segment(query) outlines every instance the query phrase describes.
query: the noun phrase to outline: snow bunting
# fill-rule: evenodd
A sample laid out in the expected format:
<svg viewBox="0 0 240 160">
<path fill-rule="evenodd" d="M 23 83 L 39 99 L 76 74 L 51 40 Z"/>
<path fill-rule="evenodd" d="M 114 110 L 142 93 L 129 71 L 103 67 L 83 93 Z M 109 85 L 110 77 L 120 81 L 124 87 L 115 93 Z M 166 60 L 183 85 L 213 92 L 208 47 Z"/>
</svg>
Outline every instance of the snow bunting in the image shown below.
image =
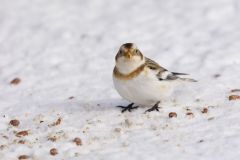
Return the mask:
<svg viewBox="0 0 240 160">
<path fill-rule="evenodd" d="M 150 106 L 152 107 L 145 112 L 150 112 L 156 110 L 158 111 L 160 102 L 165 100 L 169 98 L 177 85 L 183 84 L 185 82 L 196 82 L 196 80 L 188 78 L 184 78 L 187 74 L 183 73 L 171 72 L 164 68 L 154 61 L 144 56 L 134 43 L 126 43 L 121 46 L 115 58 L 116 63 L 115 67 L 113 71 L 113 79 L 114 85 L 119 94 L 125 99 L 132 103 L 127 106 L 117 106 L 123 108 L 122 112 L 130 111 L 139 107 L 137 106 L 134 107 L 134 104 L 146 106 Z"/>
</svg>

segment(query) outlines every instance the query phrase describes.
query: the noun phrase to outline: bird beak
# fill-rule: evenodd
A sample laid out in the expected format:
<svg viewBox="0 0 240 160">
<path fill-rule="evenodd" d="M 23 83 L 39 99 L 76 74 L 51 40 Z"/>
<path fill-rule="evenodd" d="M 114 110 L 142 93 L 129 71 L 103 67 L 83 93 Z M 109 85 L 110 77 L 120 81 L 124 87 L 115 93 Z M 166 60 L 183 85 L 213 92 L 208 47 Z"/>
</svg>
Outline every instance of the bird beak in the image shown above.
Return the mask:
<svg viewBox="0 0 240 160">
<path fill-rule="evenodd" d="M 129 59 L 133 58 L 132 57 L 131 53 L 128 51 L 127 53 L 126 51 L 125 57 Z"/>
</svg>

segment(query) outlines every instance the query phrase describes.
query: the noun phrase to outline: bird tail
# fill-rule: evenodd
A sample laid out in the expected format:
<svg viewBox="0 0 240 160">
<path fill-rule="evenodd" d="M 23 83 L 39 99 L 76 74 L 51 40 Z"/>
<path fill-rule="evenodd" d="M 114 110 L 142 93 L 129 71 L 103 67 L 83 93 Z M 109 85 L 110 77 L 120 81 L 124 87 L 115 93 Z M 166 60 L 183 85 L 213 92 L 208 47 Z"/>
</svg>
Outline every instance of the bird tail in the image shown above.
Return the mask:
<svg viewBox="0 0 240 160">
<path fill-rule="evenodd" d="M 189 82 L 197 82 L 199 81 L 189 78 L 180 78 L 181 80 Z"/>
</svg>

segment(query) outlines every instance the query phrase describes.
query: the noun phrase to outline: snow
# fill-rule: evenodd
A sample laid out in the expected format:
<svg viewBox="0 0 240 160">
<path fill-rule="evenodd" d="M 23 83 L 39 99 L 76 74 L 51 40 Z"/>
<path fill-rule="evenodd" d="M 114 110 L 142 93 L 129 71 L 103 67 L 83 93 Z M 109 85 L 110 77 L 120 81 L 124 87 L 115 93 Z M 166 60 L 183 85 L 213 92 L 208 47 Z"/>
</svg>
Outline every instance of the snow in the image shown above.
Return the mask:
<svg viewBox="0 0 240 160">
<path fill-rule="evenodd" d="M 228 96 L 232 94 L 240 95 L 240 92 L 230 93 L 231 89 L 240 89 L 240 47 L 239 43 L 240 37 L 240 2 L 236 0 L 150 0 L 146 1 L 134 0 L 130 1 L 124 0 L 50 0 L 26 0 L 16 1 L 0 0 L 0 159 L 17 159 L 21 155 L 27 155 L 33 160 L 46 159 L 65 159 L 69 160 L 80 159 L 117 159 L 128 159 L 132 160 L 147 159 L 151 160 L 160 159 L 210 159 L 239 159 L 240 139 L 239 133 L 240 129 L 240 106 L 240 100 L 229 101 Z M 123 100 L 114 89 L 112 81 L 112 70 L 114 66 L 114 57 L 121 44 L 127 42 L 134 42 L 145 55 L 155 60 L 165 67 L 172 71 L 189 73 L 199 81 L 195 86 L 184 86 L 181 90 L 187 90 L 192 92 L 179 93 L 177 101 L 172 101 L 161 106 L 160 112 L 144 113 L 147 108 L 141 108 L 129 113 L 122 114 L 116 105 L 128 105 L 127 101 Z M 20 120 L 20 125 L 16 128 L 8 123 L 13 119 Z M 23 137 L 16 137 L 16 132 L 27 130 L 29 134 Z M 76 136 L 82 139 L 82 145 L 78 146 L 72 141 Z M 17 76 L 22 81 L 16 85 L 9 83 Z M 52 156 L 49 152 L 51 148 L 56 148 L 59 154 Z M 177 112 L 177 118 L 168 118 L 169 112 Z M 53 125 L 60 117 L 62 122 L 57 125 Z M 208 113 L 201 112 L 204 107 L 208 107 Z M 57 140 L 53 142 L 48 138 L 56 136 Z M 26 140 L 25 144 L 19 144 L 18 140 Z M 195 116 L 185 114 L 191 111 Z"/>
</svg>

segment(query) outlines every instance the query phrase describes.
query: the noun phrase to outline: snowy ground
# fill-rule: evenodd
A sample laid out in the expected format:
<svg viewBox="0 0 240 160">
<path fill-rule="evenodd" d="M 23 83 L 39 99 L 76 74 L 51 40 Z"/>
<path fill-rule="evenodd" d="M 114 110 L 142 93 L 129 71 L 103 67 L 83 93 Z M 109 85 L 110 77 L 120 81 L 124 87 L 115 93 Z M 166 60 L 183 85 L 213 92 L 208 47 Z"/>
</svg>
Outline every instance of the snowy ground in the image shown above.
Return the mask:
<svg viewBox="0 0 240 160">
<path fill-rule="evenodd" d="M 133 160 L 146 159 L 152 160 L 159 159 L 173 160 L 178 159 L 201 159 L 206 160 L 219 159 L 238 160 L 240 155 L 240 100 L 229 101 L 228 96 L 232 94 L 240 95 L 240 92 L 230 93 L 231 89 L 240 89 L 240 0 L 141 0 L 50 0 L 0 0 L 0 160 L 13 160 L 24 154 L 33 160 L 54 159 L 71 160 L 75 159 L 108 160 L 129 159 Z M 114 64 L 114 57 L 120 45 L 126 42 L 135 42 L 145 55 L 156 60 L 171 71 L 190 73 L 194 78 L 199 80 L 196 91 L 200 98 L 191 104 L 174 102 L 162 105 L 161 111 L 143 114 L 146 108 L 141 108 L 133 112 L 121 114 L 120 110 L 114 106 L 128 103 L 119 96 L 113 87 L 112 78 L 112 71 Z M 20 120 L 20 125 L 16 127 L 10 125 L 9 121 L 14 119 Z M 9 83 L 16 77 L 21 78 L 21 83 L 13 85 Z M 76 136 L 82 140 L 82 145 L 77 145 L 72 141 Z M 49 153 L 51 148 L 56 148 L 59 153 L 54 156 Z M 177 112 L 177 118 L 169 118 L 169 112 Z M 28 135 L 22 136 L 16 136 L 19 131 L 27 131 Z M 201 113 L 204 107 L 208 108 L 208 113 Z M 194 115 L 185 115 L 190 111 Z"/>
</svg>

